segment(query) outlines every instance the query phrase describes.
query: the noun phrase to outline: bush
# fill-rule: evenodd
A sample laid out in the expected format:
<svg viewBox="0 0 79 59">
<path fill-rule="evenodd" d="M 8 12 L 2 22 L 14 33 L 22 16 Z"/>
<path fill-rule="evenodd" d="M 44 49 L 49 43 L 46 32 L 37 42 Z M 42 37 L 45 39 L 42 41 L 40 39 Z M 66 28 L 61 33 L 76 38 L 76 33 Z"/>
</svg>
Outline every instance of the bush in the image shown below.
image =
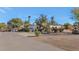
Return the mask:
<svg viewBox="0 0 79 59">
<path fill-rule="evenodd" d="M 40 34 L 40 33 L 36 27 L 35 31 L 34 31 L 36 36 L 39 36 Z"/>
<path fill-rule="evenodd" d="M 60 27 L 59 32 L 63 32 L 63 30 L 65 29 L 61 28 Z"/>
<path fill-rule="evenodd" d="M 31 29 L 27 28 L 26 27 L 25 32 L 30 32 L 30 30 Z"/>
</svg>

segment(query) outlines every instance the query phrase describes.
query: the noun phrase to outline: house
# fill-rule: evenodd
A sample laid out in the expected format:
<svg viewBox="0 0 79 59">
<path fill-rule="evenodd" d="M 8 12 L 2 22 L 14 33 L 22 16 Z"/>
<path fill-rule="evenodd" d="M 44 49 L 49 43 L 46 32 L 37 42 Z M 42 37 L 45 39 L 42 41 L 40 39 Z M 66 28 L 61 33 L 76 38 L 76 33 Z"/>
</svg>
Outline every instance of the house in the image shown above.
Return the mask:
<svg viewBox="0 0 79 59">
<path fill-rule="evenodd" d="M 64 26 L 62 25 L 50 25 L 50 28 L 56 28 L 54 27 L 60 28 L 64 28 Z"/>
</svg>

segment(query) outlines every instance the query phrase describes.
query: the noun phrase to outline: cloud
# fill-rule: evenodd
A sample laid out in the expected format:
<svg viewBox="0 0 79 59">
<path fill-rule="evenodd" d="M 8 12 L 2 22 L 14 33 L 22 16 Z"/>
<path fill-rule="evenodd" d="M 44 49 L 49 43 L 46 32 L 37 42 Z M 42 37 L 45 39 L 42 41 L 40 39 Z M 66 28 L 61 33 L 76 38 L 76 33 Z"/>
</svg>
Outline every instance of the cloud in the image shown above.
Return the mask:
<svg viewBox="0 0 79 59">
<path fill-rule="evenodd" d="M 0 13 L 5 14 L 9 11 L 13 9 L 9 7 L 2 7 L 4 8 L 0 8 Z"/>
<path fill-rule="evenodd" d="M 3 14 L 7 12 L 3 9 L 1 7 L 0 9 L 0 13 L 4 13 Z"/>
<path fill-rule="evenodd" d="M 8 17 L 6 15 L 8 12 L 9 11 L 13 9 L 14 8 L 4 7 L 0 7 L 0 18 Z"/>
</svg>

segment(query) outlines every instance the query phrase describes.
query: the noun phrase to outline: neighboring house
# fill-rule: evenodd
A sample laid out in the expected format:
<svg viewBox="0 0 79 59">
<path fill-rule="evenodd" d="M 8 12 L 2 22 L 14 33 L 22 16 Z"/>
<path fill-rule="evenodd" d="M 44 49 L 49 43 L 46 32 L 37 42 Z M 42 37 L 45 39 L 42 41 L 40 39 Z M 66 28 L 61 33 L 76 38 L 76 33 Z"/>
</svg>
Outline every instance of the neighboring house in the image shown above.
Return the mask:
<svg viewBox="0 0 79 59">
<path fill-rule="evenodd" d="M 34 31 L 36 26 L 34 24 L 30 24 L 30 28 L 29 26 L 31 32 L 33 32 Z"/>
<path fill-rule="evenodd" d="M 64 26 L 62 25 L 50 25 L 50 28 L 56 28 L 54 27 L 60 28 L 64 28 Z"/>
<path fill-rule="evenodd" d="M 34 31 L 36 26 L 34 24 L 30 24 L 29 28 L 31 33 L 32 32 Z M 22 25 L 21 24 L 20 29 L 24 29 L 25 27 L 26 26 Z"/>
</svg>

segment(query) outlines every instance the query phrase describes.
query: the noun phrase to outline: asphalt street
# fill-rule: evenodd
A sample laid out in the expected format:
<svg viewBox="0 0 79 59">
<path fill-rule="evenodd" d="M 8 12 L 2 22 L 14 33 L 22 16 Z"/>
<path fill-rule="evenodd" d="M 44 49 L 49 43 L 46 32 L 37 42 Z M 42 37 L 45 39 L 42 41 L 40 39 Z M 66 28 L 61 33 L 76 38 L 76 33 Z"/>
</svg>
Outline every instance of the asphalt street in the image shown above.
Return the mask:
<svg viewBox="0 0 79 59">
<path fill-rule="evenodd" d="M 14 32 L 0 32 L 0 51 L 63 51 L 63 49 L 58 48 L 49 44 L 35 40 L 32 39 L 24 36 L 18 35 L 20 33 L 16 32 L 18 33 Z"/>
</svg>

